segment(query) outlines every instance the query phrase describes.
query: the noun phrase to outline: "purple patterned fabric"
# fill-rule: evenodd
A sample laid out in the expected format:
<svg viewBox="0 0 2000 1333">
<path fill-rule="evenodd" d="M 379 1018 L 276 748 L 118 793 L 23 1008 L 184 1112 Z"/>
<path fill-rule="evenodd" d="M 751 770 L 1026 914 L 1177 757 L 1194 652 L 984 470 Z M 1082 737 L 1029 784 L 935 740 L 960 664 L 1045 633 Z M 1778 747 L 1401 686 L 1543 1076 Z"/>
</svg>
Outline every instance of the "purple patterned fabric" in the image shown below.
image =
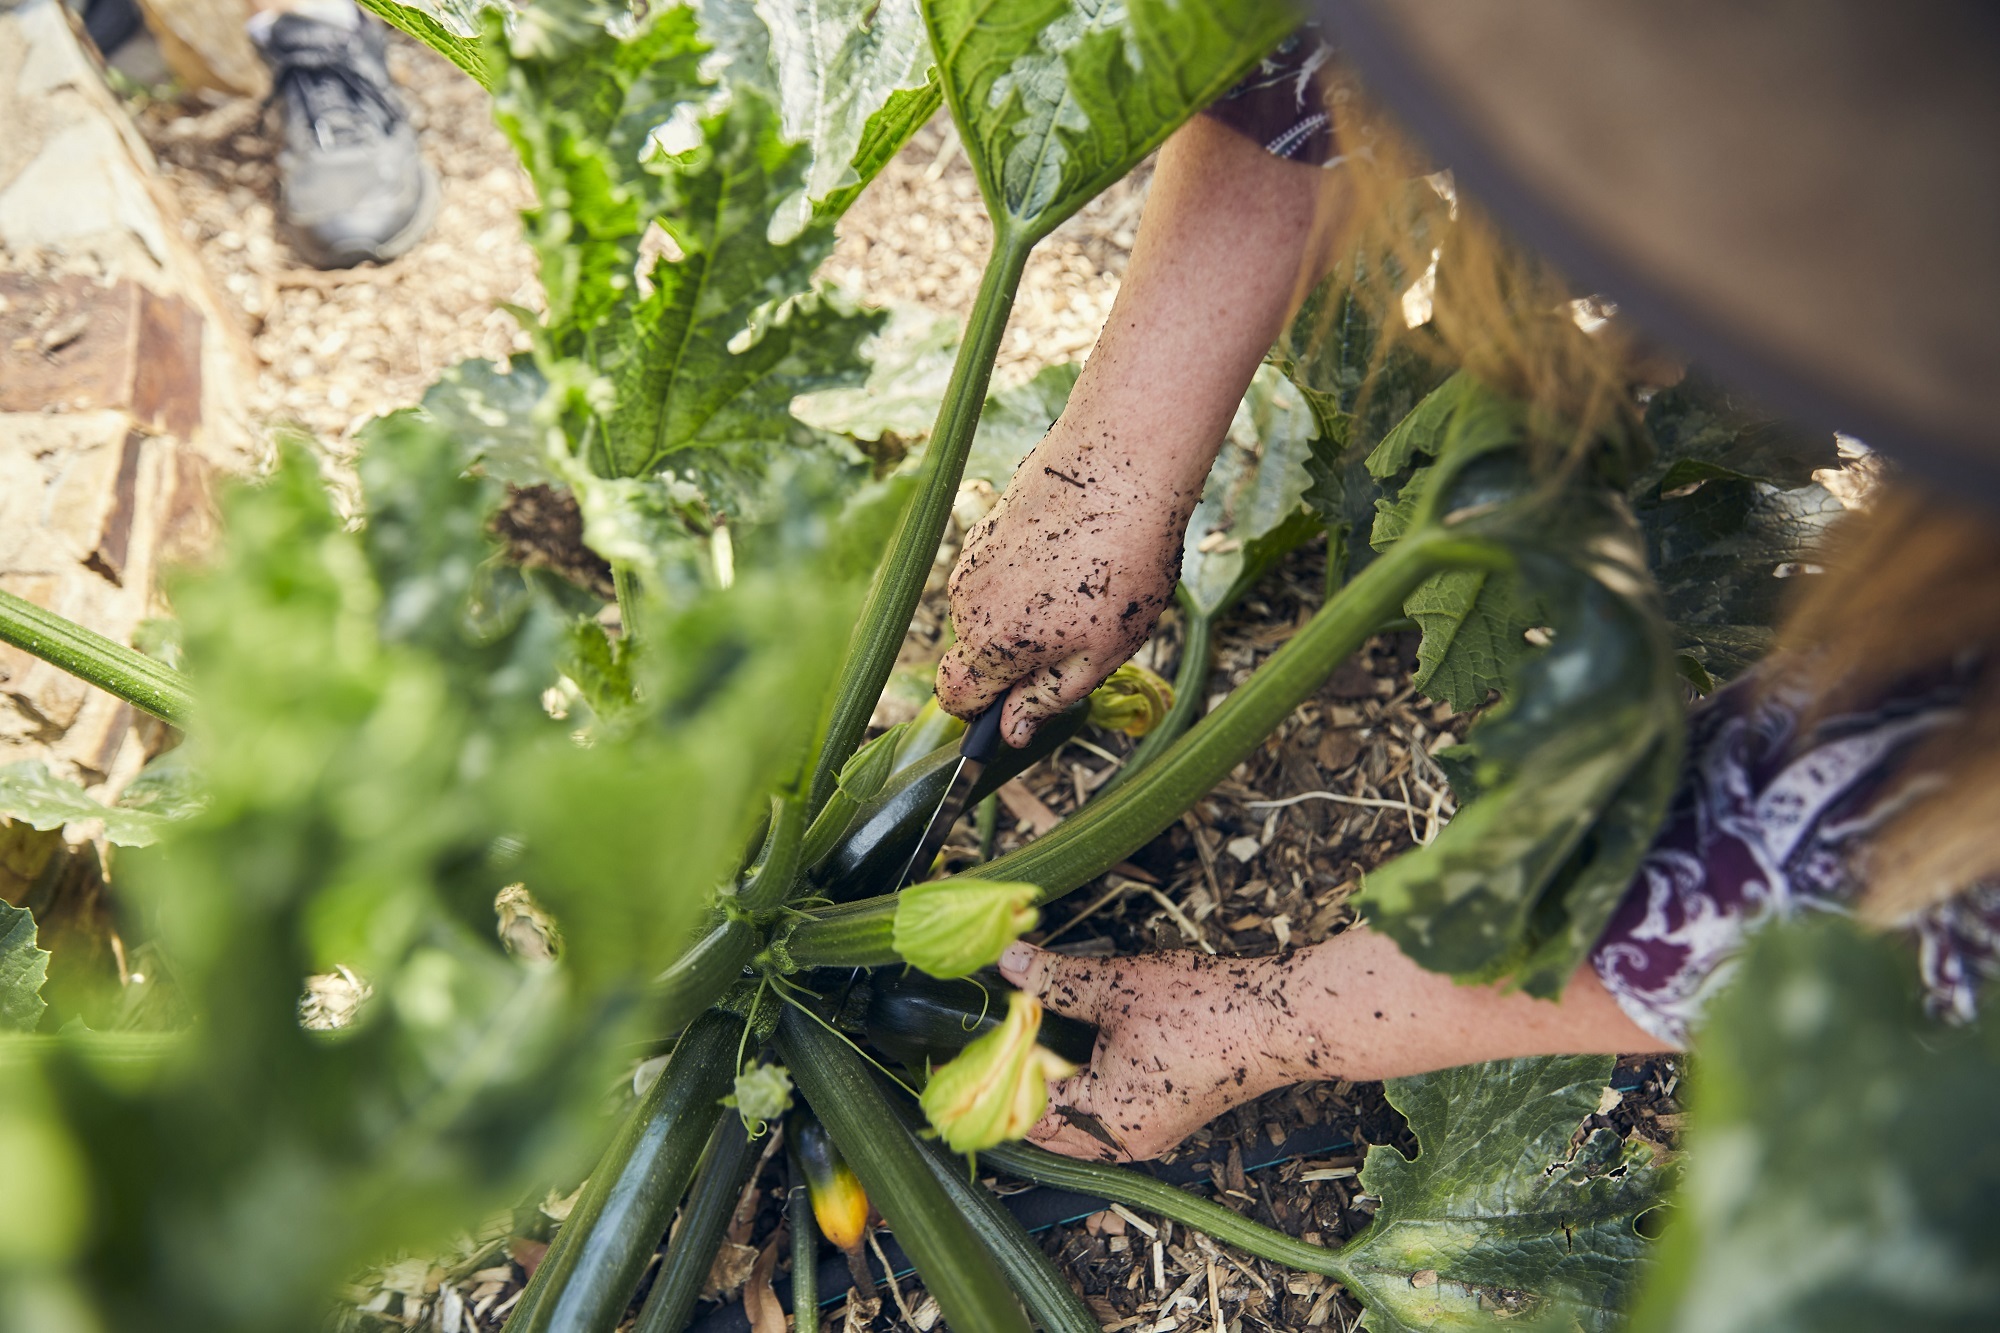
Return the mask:
<svg viewBox="0 0 2000 1333">
<path fill-rule="evenodd" d="M 1769 921 L 1815 912 L 1845 912 L 1862 892 L 1854 867 L 1866 842 L 1896 811 L 1886 791 L 1897 764 L 1924 738 L 1961 718 L 1965 687 L 1958 679 L 1901 693 L 1870 711 L 1829 718 L 1798 735 L 1802 698 L 1745 678 L 1717 693 L 1693 714 L 1682 782 L 1668 818 L 1591 960 L 1600 978 L 1633 1022 L 1675 1046 L 1684 1046 L 1708 999 L 1726 983 L 1747 938 Z M 2000 968 L 2000 884 L 1986 884 L 1927 910 L 1911 921 L 1928 1000 L 1935 1011 L 1961 1020 L 1972 1017 L 1980 983 Z"/>
<path fill-rule="evenodd" d="M 1314 25 L 1306 25 L 1290 36 L 1225 95 L 1207 108 L 1203 114 L 1260 143 L 1273 156 L 1318 165 L 1332 165 L 1338 161 L 1338 146 L 1320 78 L 1334 55 Z"/>
</svg>

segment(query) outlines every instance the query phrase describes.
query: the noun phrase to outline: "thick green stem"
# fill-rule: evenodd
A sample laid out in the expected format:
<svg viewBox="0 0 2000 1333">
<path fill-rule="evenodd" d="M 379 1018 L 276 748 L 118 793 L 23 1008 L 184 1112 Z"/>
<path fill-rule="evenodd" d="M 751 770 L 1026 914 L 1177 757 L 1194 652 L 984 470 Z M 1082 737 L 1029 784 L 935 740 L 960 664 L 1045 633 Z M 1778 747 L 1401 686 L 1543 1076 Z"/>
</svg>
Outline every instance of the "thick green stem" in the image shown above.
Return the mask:
<svg viewBox="0 0 2000 1333">
<path fill-rule="evenodd" d="M 618 607 L 622 636 L 627 644 L 636 644 L 639 638 L 637 620 L 638 586 L 635 574 L 628 568 L 613 566 L 613 580 L 616 603 Z"/>
<path fill-rule="evenodd" d="M 745 911 L 754 914 L 769 911 L 783 904 L 797 879 L 804 831 L 804 810 L 802 801 L 793 795 L 772 797 L 773 810 L 770 835 L 766 841 L 762 862 L 748 881 L 736 893 L 738 905 Z"/>
<path fill-rule="evenodd" d="M 1075 1191 L 1164 1216 L 1257 1256 L 1294 1269 L 1346 1280 L 1348 1274 L 1339 1252 L 1299 1240 L 1165 1182 L 1125 1169 L 1063 1157 L 1019 1142 L 990 1149 L 980 1154 L 983 1160 L 1007 1172 L 1042 1185 Z"/>
<path fill-rule="evenodd" d="M 794 1316 L 793 1333 L 819 1333 L 819 1295 L 817 1279 L 817 1243 L 816 1222 L 812 1214 L 809 1191 L 803 1182 L 793 1184 L 789 1192 L 787 1206 L 792 1268 L 791 1293 Z"/>
<path fill-rule="evenodd" d="M 1447 567 L 1505 565 L 1508 557 L 1496 547 L 1454 539 L 1438 532 L 1408 537 L 1371 564 L 1237 690 L 1154 763 L 1109 797 L 1091 804 L 1028 846 L 967 872 L 970 877 L 1021 881 L 1039 885 L 1045 902 L 1096 878 L 1156 836 L 1253 752 L 1298 705 L 1313 695 L 1336 665 L 1352 654 L 1425 578 Z"/>
<path fill-rule="evenodd" d="M 1032 242 L 1017 238 L 1003 223 L 996 226 L 995 240 L 918 478 L 917 490 L 877 570 L 839 678 L 816 763 L 807 813 L 816 815 L 832 792 L 841 766 L 857 747 L 899 653 L 941 542 L 983 405 L 992 369 Z"/>
<path fill-rule="evenodd" d="M 702 1292 L 742 1190 L 757 1158 L 739 1115 L 726 1113 L 717 1123 L 662 1267 L 634 1328 L 634 1333 L 682 1333 Z"/>
<path fill-rule="evenodd" d="M 13 645 L 173 725 L 185 727 L 194 709 L 193 691 L 186 677 L 157 661 L 9 593 L 0 590 L 0 641 Z"/>
<path fill-rule="evenodd" d="M 749 921 L 738 917 L 724 917 L 707 926 L 681 956 L 654 980 L 660 996 L 662 1031 L 669 1034 L 680 1030 L 720 1000 L 739 979 L 759 948 L 759 934 Z"/>
<path fill-rule="evenodd" d="M 1353 580 L 1247 682 L 1193 728 L 1158 761 L 1106 799 L 1092 803 L 1028 846 L 958 876 L 1026 882 L 1040 886 L 1044 903 L 1087 883 L 1141 848 L 1252 753 L 1292 710 L 1312 695 L 1338 663 L 1353 653 L 1427 576 L 1454 567 L 1506 567 L 1510 558 L 1498 547 L 1435 531 L 1405 538 Z M 797 925 L 787 941 L 787 952 L 798 965 L 875 965 L 895 958 L 890 942 L 898 897 L 892 894 L 851 903 Z"/>
<path fill-rule="evenodd" d="M 1149 766 L 1195 724 L 1205 703 L 1205 692 L 1211 661 L 1212 615 L 1194 610 L 1182 584 L 1177 592 L 1184 615 L 1184 640 L 1174 683 L 1174 702 L 1165 718 L 1146 735 L 1118 771 L 1092 798 L 1101 799 Z"/>
</svg>

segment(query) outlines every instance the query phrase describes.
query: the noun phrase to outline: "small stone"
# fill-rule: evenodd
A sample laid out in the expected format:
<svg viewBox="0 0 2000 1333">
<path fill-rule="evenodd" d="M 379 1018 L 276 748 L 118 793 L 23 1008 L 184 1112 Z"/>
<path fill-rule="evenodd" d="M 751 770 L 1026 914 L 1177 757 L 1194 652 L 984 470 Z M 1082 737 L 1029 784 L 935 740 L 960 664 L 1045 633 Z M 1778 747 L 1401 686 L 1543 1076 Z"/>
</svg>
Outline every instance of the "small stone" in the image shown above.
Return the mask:
<svg viewBox="0 0 2000 1333">
<path fill-rule="evenodd" d="M 1226 845 L 1226 851 L 1239 862 L 1246 864 L 1255 859 L 1262 849 L 1260 841 L 1255 836 L 1240 836 L 1229 841 Z"/>
<path fill-rule="evenodd" d="M 1438 1281 L 1438 1273 L 1432 1269 L 1418 1270 L 1410 1276 L 1410 1284 L 1413 1288 L 1424 1289 L 1434 1287 Z"/>
</svg>

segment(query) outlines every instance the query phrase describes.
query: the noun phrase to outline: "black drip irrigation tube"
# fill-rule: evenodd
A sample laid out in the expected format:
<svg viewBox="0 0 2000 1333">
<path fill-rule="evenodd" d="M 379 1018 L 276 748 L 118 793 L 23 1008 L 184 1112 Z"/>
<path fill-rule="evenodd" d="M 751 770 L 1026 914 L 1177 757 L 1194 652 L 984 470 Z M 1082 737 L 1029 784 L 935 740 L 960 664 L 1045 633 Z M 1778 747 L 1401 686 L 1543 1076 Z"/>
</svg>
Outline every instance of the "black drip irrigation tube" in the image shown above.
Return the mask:
<svg viewBox="0 0 2000 1333">
<path fill-rule="evenodd" d="M 1000 1197 L 1000 1202 L 1031 1235 L 1073 1223 L 1108 1209 L 1110 1202 L 1100 1197 L 1057 1188 L 1032 1186 Z M 1329 1125 L 1310 1127 L 1290 1135 L 1254 1162 L 1244 1162 L 1245 1173 L 1264 1171 L 1300 1158 L 1350 1152 L 1364 1146 L 1354 1142 L 1343 1129 Z M 822 1309 L 842 1304 L 853 1281 L 843 1256 L 822 1245 L 818 1273 Z M 1211 1157 L 1207 1154 L 1170 1163 L 1138 1163 L 1129 1168 L 1178 1186 L 1209 1182 Z M 749 1333 L 750 1325 L 739 1299 L 716 1306 L 689 1325 L 689 1333 Z M 876 1233 L 891 1273 L 899 1280 L 914 1274 L 915 1269 L 887 1229 Z M 1628 1094 L 1644 1086 L 1648 1069 L 1616 1070 L 1610 1087 Z M 792 1311 L 789 1277 L 775 1279 L 773 1287 L 785 1312 Z M 871 1252 L 867 1265 L 879 1284 L 885 1279 L 881 1262 Z"/>
</svg>

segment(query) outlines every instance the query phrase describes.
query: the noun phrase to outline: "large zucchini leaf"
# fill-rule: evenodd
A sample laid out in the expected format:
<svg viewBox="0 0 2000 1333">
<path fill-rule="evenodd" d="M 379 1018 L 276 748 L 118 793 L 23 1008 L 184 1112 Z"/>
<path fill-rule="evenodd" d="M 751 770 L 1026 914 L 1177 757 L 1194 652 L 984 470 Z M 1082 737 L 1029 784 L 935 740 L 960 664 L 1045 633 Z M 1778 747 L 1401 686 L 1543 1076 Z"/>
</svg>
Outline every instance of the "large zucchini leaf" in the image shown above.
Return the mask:
<svg viewBox="0 0 2000 1333">
<path fill-rule="evenodd" d="M 1619 1326 L 1649 1246 L 1634 1227 L 1639 1216 L 1660 1203 L 1672 1178 L 1647 1146 L 1600 1127 L 1578 1137 L 1579 1122 L 1594 1112 L 1613 1065 L 1609 1056 L 1507 1060 L 1389 1081 L 1386 1095 L 1405 1115 L 1420 1147 L 1411 1160 L 1388 1146 L 1369 1149 L 1360 1184 L 1382 1202 L 1369 1228 L 1338 1252 L 1343 1280 L 1367 1308 L 1361 1326 L 1375 1333 L 1492 1328 L 1505 1319 L 1541 1329 L 1609 1330 Z"/>
<path fill-rule="evenodd" d="M 1423 966 L 1468 978 L 1511 979 L 1534 995 L 1558 995 L 1610 916 L 1667 806 L 1683 743 L 1680 695 L 1662 614 L 1629 513 L 1614 495 L 1590 483 L 1538 478 L 1508 438 L 1506 413 L 1454 379 L 1376 449 L 1385 466 L 1436 448 L 1439 461 L 1415 472 L 1395 505 L 1385 504 L 1377 519 L 1378 544 L 1417 524 L 1437 523 L 1504 543 L 1515 564 L 1466 589 L 1433 577 L 1405 606 L 1426 612 L 1425 643 L 1450 635 L 1432 672 L 1493 670 L 1504 701 L 1475 727 L 1457 761 L 1463 809 L 1439 836 L 1367 877 L 1362 900 L 1367 917 Z M 1494 586 L 1523 603 L 1533 589 L 1533 623 L 1549 628 L 1553 640 L 1539 650 L 1485 608 Z M 1440 421 L 1427 405 L 1455 393 L 1462 403 Z M 1439 610 L 1419 599 L 1428 589 L 1437 600 L 1462 593 L 1459 604 Z"/>
<path fill-rule="evenodd" d="M 930 68 L 931 54 L 917 0 L 761 0 L 753 5 L 727 0 L 707 0 L 701 5 L 703 30 L 709 41 L 730 57 L 734 71 L 766 88 L 779 108 L 785 139 L 805 146 L 811 155 L 802 186 L 783 201 L 775 215 L 772 240 L 789 241 L 809 224 L 836 219 L 904 142 L 937 110 L 943 96 Z"/>
<path fill-rule="evenodd" d="M 1038 239 L 1133 167 L 1187 117 L 1226 91 L 1250 64 L 1267 53 L 1298 21 L 1291 7 L 1271 0 L 1221 0 L 1202 4 L 1151 0 L 928 0 L 923 5 L 948 103 L 962 134 L 995 227 L 1026 244 Z"/>
</svg>

